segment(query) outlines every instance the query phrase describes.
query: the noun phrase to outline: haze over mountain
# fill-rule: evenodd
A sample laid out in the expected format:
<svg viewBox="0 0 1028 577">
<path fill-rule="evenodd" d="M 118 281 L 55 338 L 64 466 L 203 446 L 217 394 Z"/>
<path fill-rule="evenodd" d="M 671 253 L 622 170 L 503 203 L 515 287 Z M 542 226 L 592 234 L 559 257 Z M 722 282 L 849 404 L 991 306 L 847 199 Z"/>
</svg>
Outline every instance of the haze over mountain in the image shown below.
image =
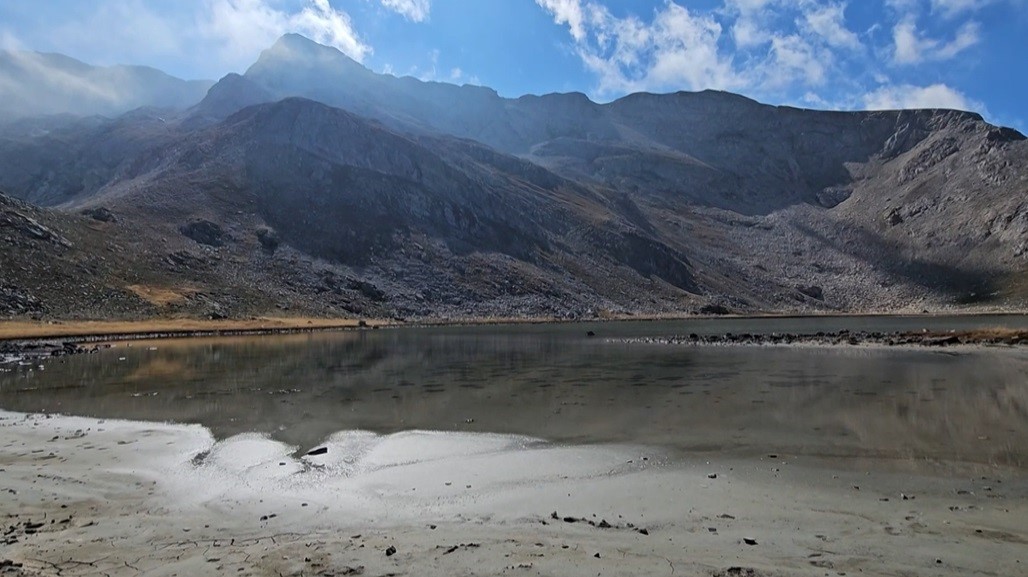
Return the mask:
<svg viewBox="0 0 1028 577">
<path fill-rule="evenodd" d="M 186 81 L 173 77 L 153 68 L 138 66 L 94 67 L 64 55 L 15 50 L 0 50 L 0 121 L 34 116 L 68 114 L 79 116 L 98 115 L 119 115 L 139 107 L 182 108 L 195 104 L 214 83 L 206 81 Z"/>
<path fill-rule="evenodd" d="M 1024 307 L 1028 282 L 1028 143 L 1018 132 L 993 126 L 975 114 L 955 111 L 821 112 L 769 106 L 724 92 L 631 95 L 606 105 L 576 93 L 503 99 L 492 90 L 374 74 L 338 51 L 289 34 L 263 53 L 245 75 L 227 75 L 190 108 L 161 118 L 141 110 L 113 119 L 21 120 L 0 134 L 0 190 L 49 210 L 8 203 L 7 214 L 51 221 L 52 238 L 80 238 L 66 246 L 10 224 L 1 283 L 17 302 L 39 302 L 33 312 L 57 315 L 252 314 L 282 308 L 322 314 L 560 316 L 708 311 L 907 311 L 952 306 Z M 43 282 L 38 268 L 13 265 L 48 252 L 60 282 Z"/>
</svg>

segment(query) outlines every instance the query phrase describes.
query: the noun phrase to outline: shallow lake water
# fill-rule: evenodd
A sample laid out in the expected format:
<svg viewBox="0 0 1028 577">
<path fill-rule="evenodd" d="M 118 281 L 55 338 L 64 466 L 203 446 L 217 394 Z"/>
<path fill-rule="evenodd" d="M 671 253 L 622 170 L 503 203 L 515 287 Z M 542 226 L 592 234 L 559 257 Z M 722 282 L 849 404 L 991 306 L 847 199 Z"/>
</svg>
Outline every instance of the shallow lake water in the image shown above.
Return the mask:
<svg viewBox="0 0 1028 577">
<path fill-rule="evenodd" d="M 798 455 L 852 460 L 885 459 L 915 469 L 947 462 L 1028 468 L 1028 350 L 982 347 L 945 350 L 912 348 L 706 347 L 618 342 L 620 338 L 697 333 L 815 332 L 844 329 L 884 331 L 1028 326 L 1025 316 L 1003 317 L 728 320 L 387 329 L 281 336 L 119 343 L 99 353 L 46 361 L 42 368 L 21 368 L 0 374 L 0 408 L 15 411 L 203 424 L 220 439 L 244 432 L 263 432 L 306 451 L 339 430 L 365 430 L 384 434 L 413 429 L 521 434 L 567 444 L 626 443 L 658 446 L 676 454 Z"/>
</svg>

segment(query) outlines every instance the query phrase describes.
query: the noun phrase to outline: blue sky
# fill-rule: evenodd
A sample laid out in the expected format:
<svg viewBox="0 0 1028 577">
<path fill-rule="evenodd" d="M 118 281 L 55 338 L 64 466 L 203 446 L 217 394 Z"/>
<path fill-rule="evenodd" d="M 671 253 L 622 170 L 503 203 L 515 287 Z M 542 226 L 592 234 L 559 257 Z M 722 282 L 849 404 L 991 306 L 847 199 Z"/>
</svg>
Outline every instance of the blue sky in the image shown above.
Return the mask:
<svg viewBox="0 0 1028 577">
<path fill-rule="evenodd" d="M 527 93 L 581 91 L 598 101 L 608 101 L 633 91 L 664 92 L 713 88 L 734 91 L 768 103 L 835 109 L 946 107 L 979 111 L 992 121 L 1028 131 L 1028 0 L 173 0 L 0 0 L 0 43 L 1 47 L 61 52 L 93 64 L 147 64 L 184 78 L 218 78 L 229 72 L 242 72 L 281 34 L 295 31 L 336 47 L 376 71 L 449 82 L 484 84 L 512 97 Z"/>
</svg>

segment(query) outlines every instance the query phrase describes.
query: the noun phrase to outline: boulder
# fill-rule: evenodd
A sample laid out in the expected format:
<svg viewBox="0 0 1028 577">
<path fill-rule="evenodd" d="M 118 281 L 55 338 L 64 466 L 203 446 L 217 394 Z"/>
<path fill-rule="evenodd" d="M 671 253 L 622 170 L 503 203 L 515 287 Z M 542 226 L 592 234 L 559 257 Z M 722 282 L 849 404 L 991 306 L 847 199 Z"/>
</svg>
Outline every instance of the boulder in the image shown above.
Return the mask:
<svg viewBox="0 0 1028 577">
<path fill-rule="evenodd" d="M 223 246 L 226 235 L 220 225 L 206 220 L 196 220 L 180 227 L 179 231 L 184 235 L 189 238 L 200 244 L 216 247 Z"/>
</svg>

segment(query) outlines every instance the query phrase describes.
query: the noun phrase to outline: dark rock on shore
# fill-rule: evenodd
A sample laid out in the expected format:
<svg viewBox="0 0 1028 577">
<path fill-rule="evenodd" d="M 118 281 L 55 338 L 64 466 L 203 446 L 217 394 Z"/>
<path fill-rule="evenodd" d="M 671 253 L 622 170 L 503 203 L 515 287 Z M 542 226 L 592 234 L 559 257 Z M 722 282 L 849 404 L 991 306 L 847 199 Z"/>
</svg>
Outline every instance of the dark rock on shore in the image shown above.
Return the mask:
<svg viewBox="0 0 1028 577">
<path fill-rule="evenodd" d="M 37 360 L 83 353 L 89 350 L 72 341 L 48 340 L 25 340 L 23 341 L 10 341 L 0 342 L 0 364 L 24 362 L 30 360 Z"/>
<path fill-rule="evenodd" d="M 856 346 L 863 345 L 941 347 L 964 345 L 1028 345 L 1028 331 L 995 329 L 989 330 L 946 333 L 918 332 L 897 332 L 889 333 L 841 330 L 837 332 L 748 334 L 699 335 L 695 333 L 686 336 L 680 336 L 634 339 L 624 339 L 620 342 L 636 342 L 720 346 L 735 345 L 766 346 L 799 344 L 821 346 Z"/>
</svg>

